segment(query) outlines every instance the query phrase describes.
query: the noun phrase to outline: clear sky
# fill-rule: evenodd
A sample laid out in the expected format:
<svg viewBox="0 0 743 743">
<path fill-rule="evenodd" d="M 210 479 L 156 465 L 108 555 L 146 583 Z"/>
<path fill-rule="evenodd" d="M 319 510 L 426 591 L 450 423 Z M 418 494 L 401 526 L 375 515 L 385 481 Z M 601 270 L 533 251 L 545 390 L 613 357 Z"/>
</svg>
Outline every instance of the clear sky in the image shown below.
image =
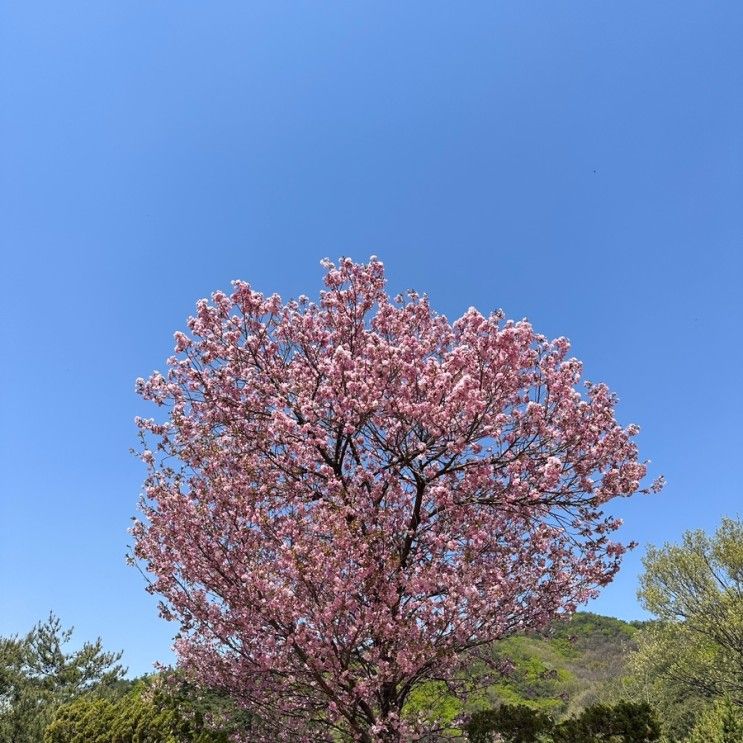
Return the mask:
<svg viewBox="0 0 743 743">
<path fill-rule="evenodd" d="M 677 539 L 686 528 L 713 529 L 723 514 L 741 514 L 743 449 L 741 388 L 743 307 L 743 3 L 733 2 L 313 2 L 0 1 L 0 331 L 2 335 L 0 461 L 0 634 L 24 631 L 52 608 L 85 639 L 102 635 L 107 648 L 123 649 L 132 673 L 145 672 L 157 658 L 167 660 L 174 627 L 160 620 L 140 574 L 124 565 L 129 517 L 134 514 L 144 469 L 127 451 L 137 443 L 133 417 L 152 413 L 133 393 L 134 379 L 161 367 L 196 300 L 240 277 L 268 293 L 317 295 L 323 257 L 378 255 L 386 264 L 391 292 L 411 287 L 429 293 L 435 308 L 453 318 L 472 305 L 530 319 L 543 334 L 568 336 L 590 379 L 606 381 L 620 396 L 619 419 L 641 424 L 640 451 L 669 482 L 663 494 L 622 501 L 623 536 L 645 544 Z M 635 597 L 642 547 L 591 609 L 626 618 L 643 616 Z"/>
</svg>

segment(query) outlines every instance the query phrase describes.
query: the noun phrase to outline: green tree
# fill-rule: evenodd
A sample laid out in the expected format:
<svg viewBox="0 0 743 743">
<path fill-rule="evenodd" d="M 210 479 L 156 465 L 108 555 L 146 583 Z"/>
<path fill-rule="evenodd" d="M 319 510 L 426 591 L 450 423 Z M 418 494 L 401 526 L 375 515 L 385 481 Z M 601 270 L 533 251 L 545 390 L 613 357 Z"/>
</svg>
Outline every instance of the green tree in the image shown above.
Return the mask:
<svg viewBox="0 0 743 743">
<path fill-rule="evenodd" d="M 643 561 L 645 569 L 638 595 L 645 608 L 658 618 L 637 634 L 638 648 L 630 660 L 631 685 L 637 698 L 645 699 L 661 710 L 666 734 L 676 738 L 684 737 L 707 702 L 726 696 L 737 706 L 743 706 L 743 522 L 726 517 L 713 537 L 698 530 L 685 533 L 680 545 L 667 544 L 660 548 L 650 547 Z"/>
<path fill-rule="evenodd" d="M 60 619 L 51 612 L 47 619 L 39 623 L 24 637 L 15 636 L 0 638 L 0 743 L 38 743 L 42 738 L 44 729 L 58 706 L 93 688 L 112 691 L 119 685 L 126 669 L 118 664 L 121 652 L 104 652 L 100 637 L 93 643 L 86 642 L 79 650 L 67 651 L 66 647 L 72 638 L 73 628 L 63 628 Z"/>
<path fill-rule="evenodd" d="M 567 719 L 556 726 L 553 735 L 554 743 L 640 743 L 651 743 L 660 739 L 660 726 L 654 712 L 648 704 L 622 701 L 614 705 L 594 705 L 585 709 L 580 715 Z"/>
<path fill-rule="evenodd" d="M 525 705 L 503 705 L 495 709 L 479 711 L 473 714 L 465 729 L 469 739 L 473 743 L 489 743 L 494 740 L 501 740 L 505 743 L 532 743 L 543 740 L 545 735 L 551 731 L 553 724 L 552 719 L 542 712 L 533 709 Z M 495 734 L 499 734 L 500 738 L 494 738 Z"/>
<path fill-rule="evenodd" d="M 510 743 L 653 743 L 660 739 L 660 726 L 651 707 L 647 704 L 622 701 L 614 705 L 594 705 L 587 708 L 580 714 L 569 718 L 557 724 L 547 715 L 524 705 L 505 705 L 493 710 L 480 711 L 474 714 L 465 729 L 471 743 L 489 743 L 494 740 Z"/>
<path fill-rule="evenodd" d="M 249 732 L 251 718 L 222 695 L 190 685 L 176 674 L 139 680 L 127 694 L 117 699 L 101 698 L 91 694 L 82 696 L 59 708 L 44 734 L 44 743 L 228 743 L 232 734 Z"/>
<path fill-rule="evenodd" d="M 714 703 L 700 716 L 689 737 L 687 743 L 740 743 L 743 739 L 743 714 L 740 709 L 727 698 L 723 698 Z"/>
</svg>

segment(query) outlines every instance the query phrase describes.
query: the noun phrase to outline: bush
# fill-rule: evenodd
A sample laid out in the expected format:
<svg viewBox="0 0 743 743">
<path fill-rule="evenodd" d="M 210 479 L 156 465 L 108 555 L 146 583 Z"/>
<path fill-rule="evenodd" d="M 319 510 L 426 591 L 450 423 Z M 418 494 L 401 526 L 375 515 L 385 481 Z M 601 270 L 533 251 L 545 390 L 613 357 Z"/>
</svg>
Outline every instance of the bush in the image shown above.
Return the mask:
<svg viewBox="0 0 743 743">
<path fill-rule="evenodd" d="M 743 739 L 743 711 L 728 699 L 720 699 L 701 715 L 693 729 L 687 743 L 740 743 Z"/>
<path fill-rule="evenodd" d="M 554 743 L 599 743 L 603 741 L 621 743 L 651 743 L 660 739 L 660 726 L 651 707 L 645 703 L 618 702 L 615 706 L 595 705 L 584 710 L 579 716 L 568 719 L 556 726 L 554 733 Z"/>
<path fill-rule="evenodd" d="M 475 743 L 489 743 L 494 740 L 494 733 L 498 733 L 505 743 L 532 743 L 539 740 L 541 735 L 551 730 L 553 725 L 552 719 L 545 714 L 524 705 L 502 705 L 496 709 L 477 712 L 471 718 L 466 728 L 469 740 Z"/>
<path fill-rule="evenodd" d="M 465 728 L 471 743 L 487 743 L 501 739 L 506 743 L 538 743 L 543 742 L 562 743 L 651 743 L 660 739 L 660 726 L 651 707 L 644 703 L 619 702 L 615 706 L 595 705 L 587 708 L 582 713 L 556 725 L 546 714 L 522 705 L 505 705 L 493 710 L 488 710 L 475 713 Z M 721 739 L 720 743 L 728 743 L 728 739 Z"/>
<path fill-rule="evenodd" d="M 228 743 L 231 734 L 249 731 L 250 721 L 246 715 L 215 693 L 194 688 L 176 678 L 157 677 L 138 682 L 128 694 L 116 700 L 98 698 L 93 695 L 82 696 L 59 708 L 44 734 L 44 743 L 179 743 L 184 740 L 193 743 Z"/>
</svg>

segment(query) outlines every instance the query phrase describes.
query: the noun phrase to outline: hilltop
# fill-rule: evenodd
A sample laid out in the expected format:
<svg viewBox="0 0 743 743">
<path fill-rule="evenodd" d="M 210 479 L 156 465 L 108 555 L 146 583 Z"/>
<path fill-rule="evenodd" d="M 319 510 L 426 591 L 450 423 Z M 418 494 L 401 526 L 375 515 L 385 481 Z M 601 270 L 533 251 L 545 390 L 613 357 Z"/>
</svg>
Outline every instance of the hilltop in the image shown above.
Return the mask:
<svg viewBox="0 0 743 743">
<path fill-rule="evenodd" d="M 486 651 L 492 658 L 510 662 L 514 665 L 507 675 L 494 677 L 482 660 L 472 660 L 471 674 L 481 688 L 469 694 L 467 703 L 463 706 L 441 684 L 431 684 L 411 699 L 411 706 L 421 710 L 437 708 L 451 720 L 460 714 L 504 704 L 525 704 L 548 712 L 559 719 L 613 695 L 624 671 L 627 657 L 634 645 L 634 637 L 643 622 L 629 622 L 588 612 L 579 612 L 567 621 L 556 622 L 543 634 L 514 636 L 494 644 Z"/>
</svg>

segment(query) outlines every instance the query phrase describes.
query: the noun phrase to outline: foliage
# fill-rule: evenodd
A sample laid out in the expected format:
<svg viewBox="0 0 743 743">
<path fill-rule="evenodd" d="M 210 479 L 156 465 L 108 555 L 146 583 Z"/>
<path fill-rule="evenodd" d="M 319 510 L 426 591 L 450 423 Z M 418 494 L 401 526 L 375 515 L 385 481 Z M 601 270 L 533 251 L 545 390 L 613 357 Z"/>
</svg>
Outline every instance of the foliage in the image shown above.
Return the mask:
<svg viewBox="0 0 743 743">
<path fill-rule="evenodd" d="M 474 743 L 487 743 L 498 739 L 506 743 L 599 743 L 603 741 L 615 743 L 652 743 L 660 738 L 660 726 L 652 710 L 648 705 L 622 701 L 615 705 L 596 705 L 586 708 L 580 715 L 571 717 L 557 724 L 548 715 L 523 705 L 513 706 L 505 705 L 496 709 L 478 712 L 473 715 L 466 727 L 468 739 Z"/>
<path fill-rule="evenodd" d="M 532 743 L 543 739 L 543 735 L 547 733 L 553 729 L 553 721 L 549 716 L 524 705 L 504 705 L 495 709 L 479 711 L 472 715 L 466 727 L 468 738 L 472 743 L 488 743 L 493 740 L 493 733 L 498 733 L 503 743 Z"/>
<path fill-rule="evenodd" d="M 104 691 L 116 689 L 125 671 L 118 663 L 122 653 L 104 652 L 100 638 L 92 643 L 87 642 L 78 650 L 70 652 L 65 649 L 71 639 L 73 628 L 63 628 L 58 617 L 51 613 L 46 620 L 38 623 L 25 637 L 0 638 L 0 743 L 37 743 L 41 740 L 44 728 L 58 706 L 95 687 Z"/>
<path fill-rule="evenodd" d="M 446 683 L 439 681 L 431 681 L 427 683 L 418 685 L 411 692 L 407 699 L 403 711 L 406 718 L 419 718 L 428 721 L 431 728 L 454 729 L 455 722 L 462 712 L 462 701 L 458 695 L 454 694 Z"/>
<path fill-rule="evenodd" d="M 743 713 L 738 705 L 733 704 L 729 698 L 723 698 L 718 700 L 700 715 L 686 743 L 740 743 L 743 739 Z"/>
<path fill-rule="evenodd" d="M 623 701 L 613 705 L 595 705 L 587 708 L 579 715 L 563 721 L 555 727 L 553 735 L 554 743 L 599 743 L 603 741 L 612 741 L 618 743 L 651 743 L 660 739 L 660 725 L 651 707 L 647 704 Z"/>
<path fill-rule="evenodd" d="M 738 706 L 743 706 L 743 543 L 743 521 L 725 518 L 713 537 L 697 530 L 685 533 L 681 544 L 649 549 L 644 559 L 645 572 L 641 579 L 640 598 L 646 608 L 658 617 L 658 621 L 648 624 L 638 635 L 638 651 L 631 657 L 629 686 L 637 698 L 648 699 L 663 712 L 664 727 L 668 735 L 679 738 L 686 734 L 707 701 L 727 696 Z"/>
<path fill-rule="evenodd" d="M 454 683 L 465 650 L 518 632 L 544 627 L 554 616 L 570 612 L 613 578 L 625 548 L 609 538 L 620 522 L 601 512 L 608 500 L 637 492 L 646 471 L 633 441 L 637 426 L 619 427 L 614 417 L 615 398 L 604 385 L 587 385 L 585 396 L 576 389 L 583 371 L 564 338 L 548 341 L 525 322 L 504 322 L 500 312 L 485 317 L 472 308 L 452 325 L 415 292 L 393 299 L 386 297 L 383 265 L 374 258 L 367 264 L 325 262 L 327 273 L 319 304 L 264 296 L 238 281 L 231 296 L 219 292 L 198 303 L 187 334 L 176 332 L 176 355 L 168 361 L 169 371 L 137 382 L 140 394 L 166 409 L 164 421 L 139 420 L 149 473 L 145 486 L 144 520 L 135 524 L 136 553 L 154 577 L 150 590 L 163 596 L 162 615 L 180 621 L 179 657 L 204 683 L 230 689 L 240 702 L 260 710 L 265 728 L 255 731 L 254 740 L 355 738 L 362 741 L 411 739 L 431 723 L 403 719 L 402 712 L 413 689 L 436 678 Z"/>
<path fill-rule="evenodd" d="M 158 677 L 139 681 L 129 693 L 119 699 L 101 698 L 90 694 L 82 696 L 58 709 L 54 718 L 44 733 L 44 743 L 229 743 L 231 733 L 249 731 L 249 719 L 221 696 L 211 691 L 205 691 L 176 679 Z"/>
<path fill-rule="evenodd" d="M 525 705 L 549 714 L 558 720 L 567 715 L 578 713 L 587 706 L 603 701 L 616 701 L 621 698 L 621 675 L 625 673 L 627 656 L 635 646 L 636 627 L 631 623 L 586 612 L 578 612 L 569 619 L 554 621 L 545 632 L 516 635 L 494 643 L 468 655 L 467 664 L 470 682 L 464 699 L 458 702 L 453 694 L 440 687 L 437 694 L 428 698 L 429 706 L 442 711 L 446 708 L 449 720 L 458 715 L 452 711 L 458 708 L 461 713 L 469 714 L 503 705 Z M 502 669 L 500 673 L 493 674 L 493 664 Z"/>
<path fill-rule="evenodd" d="M 560 646 L 566 658 L 565 666 L 575 680 L 572 684 L 561 684 L 561 695 L 568 696 L 566 711 L 572 714 L 594 704 L 610 701 L 617 701 L 623 697 L 618 692 L 619 680 L 626 666 L 627 658 L 635 648 L 638 623 L 632 623 L 587 612 L 578 612 L 567 622 L 556 622 L 549 633 L 551 646 Z"/>
</svg>

